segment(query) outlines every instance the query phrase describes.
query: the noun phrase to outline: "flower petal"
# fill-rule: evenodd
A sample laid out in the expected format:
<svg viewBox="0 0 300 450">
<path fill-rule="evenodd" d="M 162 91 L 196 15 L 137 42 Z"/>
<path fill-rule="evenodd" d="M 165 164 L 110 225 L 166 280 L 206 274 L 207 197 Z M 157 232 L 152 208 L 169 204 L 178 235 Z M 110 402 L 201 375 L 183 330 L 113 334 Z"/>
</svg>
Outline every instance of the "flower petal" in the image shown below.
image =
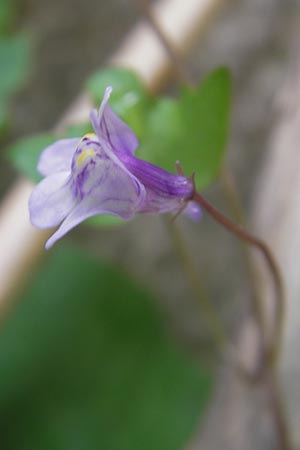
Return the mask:
<svg viewBox="0 0 300 450">
<path fill-rule="evenodd" d="M 37 168 L 41 174 L 46 176 L 58 172 L 70 170 L 73 155 L 80 141 L 80 138 L 72 138 L 68 139 L 62 139 L 57 141 L 49 146 L 41 153 L 38 164 Z"/>
<path fill-rule="evenodd" d="M 46 249 L 50 248 L 56 241 L 81 222 L 90 217 L 99 214 L 109 214 L 116 215 L 126 220 L 132 218 L 143 201 L 145 193 L 143 186 L 132 177 L 125 172 L 118 166 L 114 164 L 111 160 L 107 159 L 103 164 L 103 169 L 97 184 L 75 207 L 57 230 L 46 243 Z"/>
<path fill-rule="evenodd" d="M 189 217 L 195 221 L 200 221 L 202 217 L 202 211 L 200 207 L 197 203 L 193 201 L 189 201 L 187 204 L 187 205 L 183 211 L 184 214 Z"/>
<path fill-rule="evenodd" d="M 40 182 L 34 189 L 30 196 L 29 203 L 30 220 L 33 225 L 39 228 L 45 229 L 54 227 L 60 224 L 64 218 L 68 215 L 71 210 L 75 205 L 77 201 L 68 183 L 67 183 L 70 173 L 65 171 L 57 174 L 50 175 Z"/>
<path fill-rule="evenodd" d="M 176 212 L 183 208 L 192 195 L 194 187 L 192 180 L 181 175 L 177 175 L 170 173 L 159 167 L 130 155 L 120 154 L 120 159 L 128 171 L 138 179 L 144 186 L 146 190 L 146 197 L 138 212 L 143 213 L 153 213 Z"/>
<path fill-rule="evenodd" d="M 110 144 L 114 151 L 115 150 L 125 152 L 132 154 L 134 153 L 138 145 L 138 141 L 135 135 L 128 125 L 123 122 L 112 110 L 108 104 L 109 98 L 112 91 L 112 87 L 108 87 L 105 91 L 104 97 L 98 112 L 94 109 L 91 113 L 91 120 L 95 131 L 99 138 L 104 137 Z"/>
</svg>

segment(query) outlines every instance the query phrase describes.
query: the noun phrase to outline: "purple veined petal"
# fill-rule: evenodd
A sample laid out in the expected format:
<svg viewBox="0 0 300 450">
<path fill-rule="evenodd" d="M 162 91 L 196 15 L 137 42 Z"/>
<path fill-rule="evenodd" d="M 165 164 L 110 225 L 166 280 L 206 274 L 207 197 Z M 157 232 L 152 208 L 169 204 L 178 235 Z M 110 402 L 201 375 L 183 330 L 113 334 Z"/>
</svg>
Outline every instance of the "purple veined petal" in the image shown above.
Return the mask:
<svg viewBox="0 0 300 450">
<path fill-rule="evenodd" d="M 120 159 L 118 155 L 122 154 L 125 155 L 132 156 L 133 148 L 131 150 L 126 150 L 122 143 L 123 138 L 121 133 L 118 133 L 118 140 L 120 140 L 120 145 L 122 145 L 122 148 L 118 149 L 112 145 L 111 138 L 107 133 L 107 129 L 103 131 L 103 119 L 106 113 L 106 109 L 109 107 L 108 102 L 110 95 L 112 91 L 112 87 L 108 87 L 105 91 L 103 100 L 100 106 L 98 114 L 96 109 L 92 110 L 90 114 L 90 118 L 95 132 L 98 136 L 99 142 L 103 150 L 110 159 L 125 172 L 126 172 L 128 176 L 135 179 L 136 183 L 139 183 L 139 181 L 125 166 Z M 134 136 L 135 140 L 135 136 L 127 125 L 123 122 L 115 114 L 114 116 L 119 126 L 121 124 Z M 115 136 L 115 139 L 117 139 L 115 134 L 112 131 L 112 136 Z M 118 126 L 117 125 L 114 130 L 118 130 Z M 136 139 L 136 141 L 136 146 L 138 143 Z"/>
<path fill-rule="evenodd" d="M 36 186 L 31 194 L 29 201 L 29 205 L 30 219 L 32 224 L 37 227 L 43 229 L 51 228 L 59 225 L 70 212 L 75 205 L 77 201 L 67 181 L 69 180 L 70 172 L 64 172 L 50 175 L 44 179 Z"/>
<path fill-rule="evenodd" d="M 108 140 L 100 133 L 98 132 L 97 134 L 99 142 L 103 151 L 105 152 L 106 156 L 118 166 L 124 172 L 131 178 L 134 179 L 137 184 L 140 184 L 139 180 L 128 170 L 116 153 L 125 155 L 132 156 L 130 153 L 122 152 L 124 151 L 115 152 Z M 93 109 L 95 110 L 92 110 L 90 115 L 93 126 L 94 126 L 94 122 L 98 119 L 96 119 L 97 114 L 97 110 Z M 96 132 L 96 127 L 95 130 Z"/>
<path fill-rule="evenodd" d="M 113 112 L 108 103 L 112 88 L 108 87 L 105 91 L 104 96 L 99 111 L 95 110 L 91 113 L 91 119 L 95 133 L 100 137 L 104 137 L 110 144 L 113 150 L 134 154 L 135 151 L 138 145 L 138 141 L 136 136 L 127 124 L 126 124 Z"/>
<path fill-rule="evenodd" d="M 146 190 L 146 196 L 144 202 L 140 205 L 139 213 L 153 213 L 176 212 L 180 211 L 191 197 L 194 187 L 192 180 L 184 176 L 170 173 L 159 167 L 153 164 L 130 155 L 126 154 L 119 154 L 120 159 L 130 173 L 136 177 L 144 186 Z"/>
<path fill-rule="evenodd" d="M 45 176 L 59 172 L 64 171 L 70 170 L 73 155 L 80 141 L 80 138 L 71 138 L 67 139 L 62 139 L 57 141 L 44 149 L 40 156 L 37 168 L 40 173 Z"/>
<path fill-rule="evenodd" d="M 184 214 L 189 217 L 195 221 L 200 221 L 202 218 L 202 211 L 200 207 L 197 203 L 193 201 L 189 201 L 183 211 Z"/>
<path fill-rule="evenodd" d="M 59 239 L 81 222 L 92 216 L 99 214 L 110 214 L 118 216 L 126 220 L 132 218 L 143 201 L 145 196 L 145 191 L 143 185 L 136 181 L 135 177 L 129 175 L 118 166 L 114 164 L 111 160 L 107 160 L 101 174 L 99 181 L 96 185 L 75 207 L 57 230 L 46 243 L 46 249 L 48 249 Z"/>
</svg>

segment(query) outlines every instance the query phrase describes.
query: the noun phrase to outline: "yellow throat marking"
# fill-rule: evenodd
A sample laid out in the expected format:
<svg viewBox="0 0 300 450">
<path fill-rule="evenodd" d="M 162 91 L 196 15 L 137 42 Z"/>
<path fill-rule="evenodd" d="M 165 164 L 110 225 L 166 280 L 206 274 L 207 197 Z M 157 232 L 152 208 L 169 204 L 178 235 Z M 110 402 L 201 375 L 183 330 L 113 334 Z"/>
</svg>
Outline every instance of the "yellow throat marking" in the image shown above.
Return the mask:
<svg viewBox="0 0 300 450">
<path fill-rule="evenodd" d="M 77 158 L 77 162 L 79 165 L 83 163 L 86 158 L 91 156 L 91 157 L 95 155 L 95 153 L 96 153 L 94 149 L 86 149 L 88 150 L 84 150 Z"/>
<path fill-rule="evenodd" d="M 97 139 L 97 137 L 95 133 L 86 133 L 81 140 L 85 139 L 83 138 L 89 138 L 87 139 L 93 140 Z"/>
</svg>

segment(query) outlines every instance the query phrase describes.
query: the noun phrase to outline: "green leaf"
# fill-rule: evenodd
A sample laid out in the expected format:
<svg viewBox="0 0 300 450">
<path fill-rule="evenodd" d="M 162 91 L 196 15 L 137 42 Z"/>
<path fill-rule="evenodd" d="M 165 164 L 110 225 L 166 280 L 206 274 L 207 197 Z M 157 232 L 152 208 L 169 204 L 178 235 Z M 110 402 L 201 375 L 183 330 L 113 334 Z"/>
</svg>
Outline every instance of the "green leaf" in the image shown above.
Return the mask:
<svg viewBox="0 0 300 450">
<path fill-rule="evenodd" d="M 155 302 L 143 291 L 114 269 L 99 263 L 79 251 L 62 249 L 51 253 L 47 262 L 38 272 L 31 287 L 17 300 L 13 314 L 0 329 L 0 354 L 1 366 L 0 389 L 1 445 L 6 450 L 67 450 L 93 450 L 98 449 L 121 450 L 182 450 L 196 428 L 209 398 L 212 384 L 211 376 L 182 351 L 165 333 L 162 320 L 155 307 Z"/>
<path fill-rule="evenodd" d="M 189 176 L 196 171 L 196 183 L 198 188 L 203 188 L 213 181 L 217 176 L 222 164 L 226 145 L 229 121 L 231 84 L 227 69 L 221 68 L 211 74 L 195 89 L 186 88 L 179 99 L 175 102 L 167 99 L 158 100 L 148 116 L 146 131 L 140 143 L 138 155 L 170 171 L 174 171 L 175 160 L 179 160 L 185 173 Z"/>
<path fill-rule="evenodd" d="M 230 75 L 227 69 L 223 68 L 217 70 L 205 79 L 198 89 L 194 91 L 188 89 L 183 95 L 181 111 L 181 118 L 187 131 L 185 138 L 189 157 L 185 157 L 186 153 L 183 151 L 182 165 L 189 174 L 196 170 L 196 177 L 199 187 L 204 187 L 216 178 L 220 170 L 223 160 L 228 134 L 230 110 L 231 90 L 231 82 Z"/>
<path fill-rule="evenodd" d="M 3 134 L 9 124 L 9 101 L 11 96 L 20 89 L 26 80 L 29 72 L 30 62 L 30 43 L 26 36 L 22 35 L 4 38 L 0 37 L 0 134 Z M 0 0 L 0 17 L 2 12 L 3 12 L 8 14 L 10 10 L 5 11 L 8 5 L 5 1 L 2 5 Z M 0 19 L 0 35 L 1 33 L 1 28 L 4 33 L 2 19 Z"/>
<path fill-rule="evenodd" d="M 92 217 L 88 219 L 84 222 L 87 226 L 88 225 L 95 227 L 104 227 L 120 226 L 125 224 L 126 222 L 122 219 L 116 216 L 106 214 L 108 215 L 97 215 Z"/>
<path fill-rule="evenodd" d="M 16 5 L 14 1 L 12 0 L 0 0 L 0 36 L 2 36 L 6 34 L 10 29 L 15 18 L 16 12 Z"/>
<path fill-rule="evenodd" d="M 8 124 L 8 112 L 7 101 L 4 99 L 0 99 L 0 136 L 6 131 Z"/>
<path fill-rule="evenodd" d="M 68 127 L 63 135 L 64 138 L 83 137 L 85 134 L 93 132 L 92 126 L 90 122 L 85 122 L 87 123 L 75 124 L 77 125 L 72 125 Z"/>
<path fill-rule="evenodd" d="M 152 104 L 152 100 L 139 78 L 132 72 L 126 69 L 114 68 L 109 68 L 96 72 L 93 76 L 89 78 L 86 84 L 86 88 L 96 107 L 99 107 L 105 90 L 108 86 L 112 86 L 113 90 L 110 100 L 110 105 L 113 109 L 129 126 L 133 128 L 139 139 L 144 134 L 145 118 L 148 111 Z"/>
<path fill-rule="evenodd" d="M 146 132 L 144 136 L 141 140 L 140 145 L 137 151 L 137 156 L 160 166 L 172 172 L 174 171 L 176 159 L 179 159 L 177 155 L 183 153 L 183 149 L 178 147 L 183 138 L 183 134 L 184 132 L 181 121 L 179 104 L 177 100 L 166 98 L 160 98 L 162 99 L 157 99 L 156 104 L 148 114 Z"/>
<path fill-rule="evenodd" d="M 24 138 L 22 138 L 15 142 L 8 150 L 8 155 L 15 168 L 21 172 L 21 173 L 29 178 L 34 181 L 40 181 L 41 175 L 37 171 L 37 165 L 39 157 L 43 149 L 55 141 L 55 135 L 50 133 L 43 133 Z"/>
<path fill-rule="evenodd" d="M 0 64 L 1 68 L 0 73 L 0 98 L 6 98 L 16 92 L 23 84 L 28 76 L 30 64 L 30 43 L 26 36 L 22 35 L 0 39 Z"/>
</svg>

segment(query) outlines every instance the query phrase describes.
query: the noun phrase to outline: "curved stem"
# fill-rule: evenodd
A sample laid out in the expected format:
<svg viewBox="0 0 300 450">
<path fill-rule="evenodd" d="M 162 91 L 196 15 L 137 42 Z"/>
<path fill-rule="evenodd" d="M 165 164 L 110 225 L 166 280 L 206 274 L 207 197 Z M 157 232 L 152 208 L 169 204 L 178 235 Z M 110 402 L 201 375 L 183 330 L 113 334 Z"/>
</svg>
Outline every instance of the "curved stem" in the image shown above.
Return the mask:
<svg viewBox="0 0 300 450">
<path fill-rule="evenodd" d="M 268 266 L 274 282 L 275 298 L 275 309 L 274 313 L 275 317 L 274 336 L 269 345 L 268 355 L 267 355 L 269 362 L 273 365 L 277 358 L 280 348 L 284 315 L 284 289 L 280 271 L 275 260 L 273 255 L 267 245 L 261 240 L 257 238 L 237 224 L 233 222 L 224 215 L 209 202 L 200 194 L 198 192 L 194 192 L 192 199 L 196 202 L 212 216 L 213 218 L 230 232 L 240 239 L 257 248 L 262 254 Z"/>
</svg>

